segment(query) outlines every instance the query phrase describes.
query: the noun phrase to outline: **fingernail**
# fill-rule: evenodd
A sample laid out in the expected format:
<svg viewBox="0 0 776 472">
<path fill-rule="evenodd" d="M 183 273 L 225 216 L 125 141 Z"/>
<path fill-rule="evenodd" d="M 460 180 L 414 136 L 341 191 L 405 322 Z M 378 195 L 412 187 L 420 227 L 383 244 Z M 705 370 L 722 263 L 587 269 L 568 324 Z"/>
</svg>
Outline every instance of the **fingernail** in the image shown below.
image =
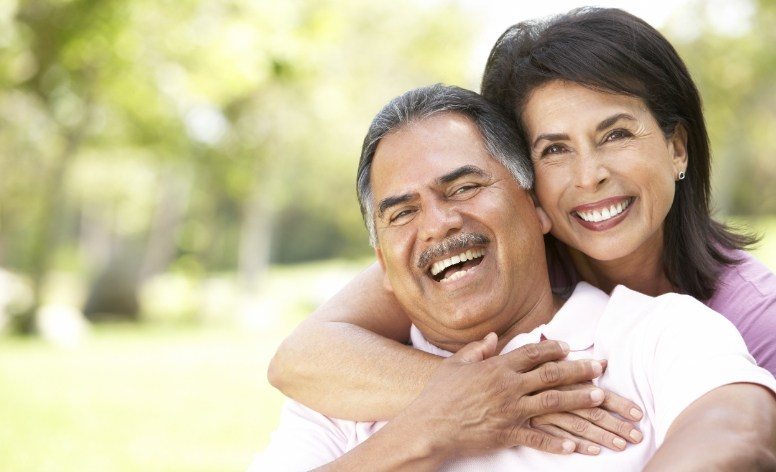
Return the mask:
<svg viewBox="0 0 776 472">
<path fill-rule="evenodd" d="M 569 454 L 573 452 L 576 448 L 576 446 L 574 442 L 569 440 L 565 440 L 562 444 L 563 452 Z"/>
<path fill-rule="evenodd" d="M 623 450 L 626 446 L 626 441 L 623 439 L 619 437 L 616 437 L 613 441 L 614 445 L 619 448 Z"/>
<path fill-rule="evenodd" d="M 631 408 L 629 413 L 631 414 L 631 417 L 637 420 L 641 419 L 642 415 L 642 413 L 639 409 L 635 408 Z"/>
<path fill-rule="evenodd" d="M 602 373 L 603 369 L 601 363 L 596 361 L 592 361 L 591 363 L 592 365 L 593 371 L 596 376 L 598 376 Z"/>
<path fill-rule="evenodd" d="M 593 389 L 590 394 L 590 397 L 594 402 L 598 402 L 603 401 L 605 395 L 604 394 L 603 390 L 599 389 Z"/>
<path fill-rule="evenodd" d="M 563 352 L 567 353 L 570 351 L 570 347 L 569 346 L 566 342 L 560 341 L 559 340 L 559 344 Z"/>
<path fill-rule="evenodd" d="M 643 438 L 643 434 L 639 431 L 634 429 L 630 432 L 629 436 L 636 442 L 640 442 Z"/>
<path fill-rule="evenodd" d="M 595 455 L 599 454 L 601 450 L 600 447 L 596 446 L 588 446 L 587 448 L 587 452 Z"/>
</svg>

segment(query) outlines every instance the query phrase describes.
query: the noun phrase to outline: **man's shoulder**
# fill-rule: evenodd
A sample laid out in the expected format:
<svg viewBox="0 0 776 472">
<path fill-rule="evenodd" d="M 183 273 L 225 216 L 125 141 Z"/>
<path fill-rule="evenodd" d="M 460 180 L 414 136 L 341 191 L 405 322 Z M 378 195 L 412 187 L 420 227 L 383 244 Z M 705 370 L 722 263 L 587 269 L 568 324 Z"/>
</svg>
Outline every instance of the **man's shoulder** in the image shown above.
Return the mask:
<svg viewBox="0 0 776 472">
<path fill-rule="evenodd" d="M 652 349 L 646 345 L 655 345 L 669 338 L 674 339 L 698 336 L 705 331 L 730 332 L 732 337 L 738 336 L 738 332 L 729 320 L 691 296 L 675 293 L 669 293 L 653 297 L 632 290 L 623 286 L 618 286 L 611 294 L 607 308 L 598 327 L 599 339 L 618 344 L 638 339 L 640 345 Z"/>
</svg>

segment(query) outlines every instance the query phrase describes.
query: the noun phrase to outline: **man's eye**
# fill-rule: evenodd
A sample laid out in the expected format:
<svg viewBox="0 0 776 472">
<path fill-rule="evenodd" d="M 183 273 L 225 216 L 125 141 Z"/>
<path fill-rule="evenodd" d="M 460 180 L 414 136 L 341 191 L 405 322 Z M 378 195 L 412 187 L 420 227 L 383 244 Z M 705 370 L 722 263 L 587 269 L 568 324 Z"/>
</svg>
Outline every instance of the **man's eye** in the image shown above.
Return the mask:
<svg viewBox="0 0 776 472">
<path fill-rule="evenodd" d="M 457 188 L 453 191 L 451 195 L 460 195 L 465 194 L 475 189 L 481 187 L 477 184 L 466 184 Z"/>
<path fill-rule="evenodd" d="M 413 213 L 413 209 L 404 209 L 392 215 L 388 222 L 392 223 L 397 222 L 403 219 L 404 219 Z"/>
<path fill-rule="evenodd" d="M 622 129 L 616 129 L 608 133 L 604 139 L 604 141 L 609 142 L 618 140 L 631 137 L 633 135 L 629 131 Z"/>
<path fill-rule="evenodd" d="M 542 157 L 553 154 L 559 154 L 565 151 L 565 149 L 562 145 L 556 144 L 552 144 L 543 149 L 544 150 L 540 153 Z"/>
</svg>

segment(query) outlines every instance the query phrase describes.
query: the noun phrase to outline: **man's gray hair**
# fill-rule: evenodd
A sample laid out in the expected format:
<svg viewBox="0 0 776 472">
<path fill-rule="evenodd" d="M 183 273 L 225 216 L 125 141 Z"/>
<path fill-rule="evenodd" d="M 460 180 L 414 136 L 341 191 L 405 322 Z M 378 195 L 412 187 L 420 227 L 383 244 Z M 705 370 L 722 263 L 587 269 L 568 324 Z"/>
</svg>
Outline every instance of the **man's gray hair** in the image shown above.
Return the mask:
<svg viewBox="0 0 776 472">
<path fill-rule="evenodd" d="M 487 152 L 508 169 L 522 188 L 528 190 L 533 186 L 533 168 L 527 152 L 515 129 L 515 125 L 495 106 L 476 93 L 459 87 L 436 84 L 411 90 L 392 100 L 374 117 L 363 143 L 357 175 L 357 191 L 363 218 L 369 233 L 371 246 L 376 247 L 377 239 L 374 216 L 374 204 L 371 186 L 371 167 L 377 147 L 384 137 L 406 125 L 423 120 L 435 115 L 446 112 L 457 113 L 470 119 L 477 127 L 483 139 Z"/>
</svg>

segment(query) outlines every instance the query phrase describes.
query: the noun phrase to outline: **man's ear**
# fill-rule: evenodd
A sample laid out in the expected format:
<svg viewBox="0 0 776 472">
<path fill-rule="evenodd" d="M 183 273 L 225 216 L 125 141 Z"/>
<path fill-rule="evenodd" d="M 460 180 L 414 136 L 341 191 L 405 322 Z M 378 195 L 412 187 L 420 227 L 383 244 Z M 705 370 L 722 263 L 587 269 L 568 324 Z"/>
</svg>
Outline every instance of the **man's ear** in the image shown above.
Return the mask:
<svg viewBox="0 0 776 472">
<path fill-rule="evenodd" d="M 552 226 L 550 218 L 548 216 L 541 206 L 538 203 L 538 199 L 534 198 L 535 209 L 539 220 L 541 229 L 543 234 L 548 234 Z"/>
<path fill-rule="evenodd" d="M 673 133 L 669 139 L 669 143 L 671 147 L 672 155 L 672 160 L 674 168 L 674 174 L 678 176 L 679 172 L 686 172 L 688 165 L 687 136 L 687 132 L 685 128 L 682 124 L 677 124 Z"/>
<path fill-rule="evenodd" d="M 382 270 L 383 274 L 383 286 L 389 293 L 393 293 L 393 288 L 388 277 L 385 264 L 384 258 L 381 250 L 378 246 L 375 250 L 376 257 L 379 264 Z"/>
</svg>

